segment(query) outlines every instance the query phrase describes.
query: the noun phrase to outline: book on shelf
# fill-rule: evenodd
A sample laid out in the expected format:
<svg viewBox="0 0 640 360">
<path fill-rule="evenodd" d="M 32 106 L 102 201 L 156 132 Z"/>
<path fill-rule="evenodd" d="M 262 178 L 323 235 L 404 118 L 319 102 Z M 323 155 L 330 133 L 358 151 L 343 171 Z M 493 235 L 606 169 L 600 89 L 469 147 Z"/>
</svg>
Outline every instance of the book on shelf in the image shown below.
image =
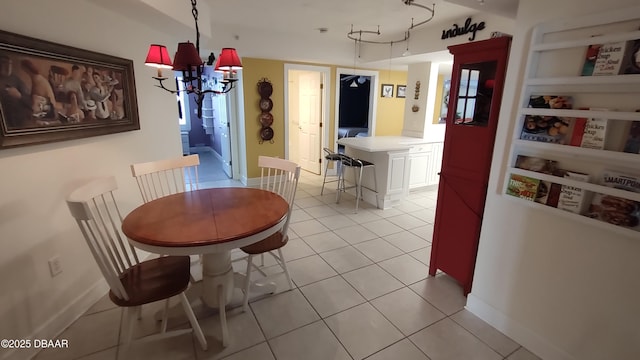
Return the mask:
<svg viewBox="0 0 640 360">
<path fill-rule="evenodd" d="M 520 138 L 524 140 L 535 141 L 558 144 L 569 144 L 572 137 L 575 118 L 550 116 L 526 115 L 523 123 L 523 127 Z"/>
<path fill-rule="evenodd" d="M 540 182 L 540 180 L 516 174 L 511 174 L 508 183 L 506 193 L 509 195 L 532 201 L 536 199 Z"/>
<path fill-rule="evenodd" d="M 585 58 L 581 72 L 581 76 L 588 76 L 630 74 L 640 74 L 640 39 L 616 42 L 603 44 L 593 44 L 588 46 L 586 51 Z"/>
<path fill-rule="evenodd" d="M 606 144 L 610 141 L 608 129 L 609 127 L 609 120 L 604 118 L 574 118 L 573 123 L 572 134 L 568 144 L 572 146 L 577 146 L 585 148 L 604 150 Z M 580 110 L 608 111 L 611 109 L 603 108 L 591 108 L 581 107 Z"/>
<path fill-rule="evenodd" d="M 554 205 L 559 209 L 578 214 L 583 214 L 588 204 L 588 191 L 576 186 L 568 185 L 561 185 L 558 196 L 557 203 Z M 563 171 L 562 177 L 583 182 L 589 182 L 590 178 L 588 174 L 570 171 Z"/>
<path fill-rule="evenodd" d="M 631 121 L 628 132 L 627 133 L 626 140 L 624 145 L 623 152 L 636 154 L 640 154 L 640 121 Z"/>
<path fill-rule="evenodd" d="M 603 150 L 605 147 L 605 139 L 606 139 L 608 123 L 609 123 L 608 119 L 602 118 L 588 118 L 586 120 L 582 138 L 581 140 L 580 147 L 587 148 Z M 604 110 L 602 109 L 590 109 L 593 110 Z"/>
<path fill-rule="evenodd" d="M 574 125 L 571 137 L 569 143 L 570 146 L 574 146 L 579 147 L 581 146 L 587 122 L 587 118 L 574 118 Z"/>
<path fill-rule="evenodd" d="M 555 95 L 531 95 L 529 102 L 528 107 L 533 108 L 563 109 L 571 109 L 573 104 L 573 100 L 571 96 Z"/>
<path fill-rule="evenodd" d="M 534 201 L 545 205 L 549 205 L 550 198 L 552 198 L 551 195 L 551 191 L 552 187 L 554 184 L 549 181 L 541 180 L 540 180 Z"/>
<path fill-rule="evenodd" d="M 601 46 L 600 44 L 593 44 L 588 46 L 585 55 L 585 59 L 581 73 L 582 76 L 589 76 L 593 75 L 593 73 L 599 50 Z"/>
<path fill-rule="evenodd" d="M 616 225 L 626 227 L 640 232 L 640 202 L 625 198 L 598 193 L 596 193 L 593 198 L 588 209 L 587 216 Z M 640 176 L 611 170 L 603 171 L 601 179 L 601 185 L 628 191 L 640 193 Z"/>
<path fill-rule="evenodd" d="M 515 166 L 517 168 L 548 174 L 553 174 L 557 170 L 558 166 L 557 161 L 537 157 L 522 155 L 517 155 Z"/>
<path fill-rule="evenodd" d="M 549 187 L 549 191 L 547 196 L 545 205 L 557 208 L 559 200 L 563 185 L 555 183 L 551 183 Z"/>
</svg>

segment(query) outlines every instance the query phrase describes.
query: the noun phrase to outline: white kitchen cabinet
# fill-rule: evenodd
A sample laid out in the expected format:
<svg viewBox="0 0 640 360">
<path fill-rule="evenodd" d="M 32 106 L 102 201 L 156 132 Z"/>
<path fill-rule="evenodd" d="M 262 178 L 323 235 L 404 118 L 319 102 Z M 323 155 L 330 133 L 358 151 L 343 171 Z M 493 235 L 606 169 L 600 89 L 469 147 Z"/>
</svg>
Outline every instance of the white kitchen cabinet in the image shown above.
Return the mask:
<svg viewBox="0 0 640 360">
<path fill-rule="evenodd" d="M 414 189 L 437 184 L 439 181 L 439 172 L 441 167 L 442 157 L 443 143 L 428 143 L 430 144 L 416 145 L 410 150 L 409 161 L 410 174 L 409 177 L 409 189 Z"/>
</svg>

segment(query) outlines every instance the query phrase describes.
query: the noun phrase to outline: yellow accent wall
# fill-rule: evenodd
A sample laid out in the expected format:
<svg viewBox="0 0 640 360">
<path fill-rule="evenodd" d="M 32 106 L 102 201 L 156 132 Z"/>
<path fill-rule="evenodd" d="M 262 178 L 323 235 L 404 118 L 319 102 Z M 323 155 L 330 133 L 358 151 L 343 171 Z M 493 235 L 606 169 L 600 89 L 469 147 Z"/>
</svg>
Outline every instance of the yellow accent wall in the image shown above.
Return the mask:
<svg viewBox="0 0 640 360">
<path fill-rule="evenodd" d="M 286 61 L 242 57 L 243 66 L 242 75 L 243 79 L 246 147 L 247 178 L 256 178 L 260 176 L 257 161 L 259 155 L 285 158 L 284 117 L 285 110 L 284 85 L 284 63 L 330 67 L 331 87 L 329 91 L 329 111 L 328 118 L 331 137 L 335 132 L 334 126 L 335 120 L 335 87 L 336 65 L 303 63 Z M 379 97 L 381 89 L 378 89 L 377 119 L 374 134 L 378 136 L 385 135 L 401 135 L 402 122 L 404 115 L 404 99 L 395 97 L 397 89 L 395 85 L 406 85 L 407 72 L 397 71 L 379 71 L 380 83 L 394 84 L 394 98 L 383 98 Z M 271 81 L 273 88 L 273 93 L 270 98 L 274 104 L 271 112 L 274 118 L 272 127 L 274 131 L 273 143 L 266 141 L 260 144 L 260 133 L 261 125 L 259 121 L 260 110 L 259 105 L 260 96 L 257 91 L 257 84 L 264 77 Z M 334 143 L 335 139 L 331 138 L 328 143 Z"/>
<path fill-rule="evenodd" d="M 243 77 L 245 126 L 247 174 L 248 178 L 259 177 L 260 173 L 257 164 L 258 156 L 260 155 L 284 158 L 284 67 L 282 61 L 243 58 Z M 271 113 L 274 119 L 272 126 L 274 132 L 273 143 L 266 141 L 260 144 L 261 139 L 260 135 L 261 125 L 259 119 L 261 112 L 259 108 L 260 95 L 257 90 L 257 84 L 263 77 L 270 80 L 274 91 L 270 97 L 274 105 Z"/>
<path fill-rule="evenodd" d="M 379 87 L 377 91 L 378 100 L 377 104 L 376 125 L 374 136 L 400 136 L 402 132 L 403 121 L 404 117 L 405 98 L 397 98 L 397 85 L 407 85 L 407 71 L 386 71 L 382 70 L 379 76 Z M 382 84 L 392 84 L 394 87 L 393 98 L 385 98 L 380 96 L 382 87 Z M 411 96 L 413 90 L 408 88 L 406 92 L 407 96 Z"/>
<path fill-rule="evenodd" d="M 436 93 L 436 97 L 434 111 L 433 120 L 433 124 L 439 124 L 439 120 L 443 103 L 443 93 L 444 87 L 443 89 L 444 84 L 445 76 L 441 74 L 442 75 L 438 75 Z"/>
</svg>

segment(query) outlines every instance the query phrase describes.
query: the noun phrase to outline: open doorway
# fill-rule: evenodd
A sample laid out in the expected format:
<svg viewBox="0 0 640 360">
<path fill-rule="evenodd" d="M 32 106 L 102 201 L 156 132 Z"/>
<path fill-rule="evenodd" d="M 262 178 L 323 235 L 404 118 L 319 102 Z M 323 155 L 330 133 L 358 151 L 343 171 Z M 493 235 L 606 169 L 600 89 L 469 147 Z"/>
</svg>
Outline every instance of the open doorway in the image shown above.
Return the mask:
<svg viewBox="0 0 640 360">
<path fill-rule="evenodd" d="M 340 101 L 338 105 L 339 109 L 338 124 L 338 139 L 346 137 L 366 136 L 370 136 L 369 122 L 370 106 L 371 80 L 371 76 L 340 74 Z M 339 152 L 343 152 L 343 147 L 339 146 Z"/>
<path fill-rule="evenodd" d="M 339 86 L 336 87 L 336 113 L 335 140 L 346 137 L 367 136 L 373 136 L 375 131 L 376 111 L 377 103 L 378 75 L 378 71 L 371 71 L 352 69 L 338 69 L 336 75 Z M 342 150 L 338 147 L 338 151 Z"/>
<path fill-rule="evenodd" d="M 230 122 L 227 113 L 227 101 L 226 96 L 209 93 L 205 95 L 202 101 L 202 113 L 200 118 L 197 113 L 198 106 L 193 95 L 189 95 L 185 92 L 180 92 L 178 96 L 179 119 L 183 154 L 199 154 L 200 164 L 198 170 L 200 187 L 207 187 L 218 181 L 227 180 L 233 178 L 231 152 Z M 217 74 L 211 74 L 205 70 L 205 80 L 203 84 L 203 89 L 215 89 L 218 84 Z M 184 83 L 180 79 L 176 79 L 177 86 L 184 87 Z"/>
<path fill-rule="evenodd" d="M 325 126 L 328 112 L 328 93 L 330 68 L 324 67 L 290 64 L 285 64 L 285 132 L 286 136 L 285 153 L 288 159 L 299 164 L 303 170 L 316 174 L 321 174 L 321 168 L 322 147 L 326 146 L 326 140 L 328 136 L 328 127 Z"/>
</svg>

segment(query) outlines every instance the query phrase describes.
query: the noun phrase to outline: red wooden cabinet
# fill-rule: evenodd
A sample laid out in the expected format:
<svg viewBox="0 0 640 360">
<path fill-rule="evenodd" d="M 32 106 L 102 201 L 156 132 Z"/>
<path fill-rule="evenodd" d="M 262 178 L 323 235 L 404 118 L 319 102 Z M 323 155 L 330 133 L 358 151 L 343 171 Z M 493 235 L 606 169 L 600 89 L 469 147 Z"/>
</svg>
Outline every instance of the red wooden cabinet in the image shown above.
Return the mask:
<svg viewBox="0 0 640 360">
<path fill-rule="evenodd" d="M 470 292 L 471 288 L 486 195 L 495 137 L 511 39 L 509 36 L 468 43 L 449 47 L 449 51 L 454 55 L 454 60 L 448 106 L 445 137 L 436 211 L 429 274 L 433 275 L 440 270 L 455 278 L 463 287 L 465 295 Z"/>
</svg>

